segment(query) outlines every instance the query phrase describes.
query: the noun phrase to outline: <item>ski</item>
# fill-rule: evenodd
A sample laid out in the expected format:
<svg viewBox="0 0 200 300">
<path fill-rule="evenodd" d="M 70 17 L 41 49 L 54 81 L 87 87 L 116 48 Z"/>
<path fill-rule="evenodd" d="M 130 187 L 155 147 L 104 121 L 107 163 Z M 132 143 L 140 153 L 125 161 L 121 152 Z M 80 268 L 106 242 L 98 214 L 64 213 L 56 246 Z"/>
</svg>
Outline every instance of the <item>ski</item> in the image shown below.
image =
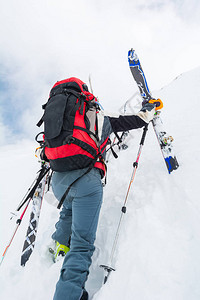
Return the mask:
<svg viewBox="0 0 200 300">
<path fill-rule="evenodd" d="M 173 144 L 173 137 L 167 134 L 168 133 L 164 130 L 164 126 L 162 120 L 160 116 L 161 112 L 157 111 L 155 116 L 153 120 L 152 121 L 153 128 L 157 138 L 167 169 L 169 173 L 169 174 L 174 170 L 176 170 L 179 166 L 177 159 L 174 153 Z M 149 89 L 146 78 L 139 59 L 136 53 L 135 54 L 135 50 L 132 49 L 128 51 L 128 60 L 130 69 L 133 77 L 136 82 L 139 89 L 140 94 L 142 98 L 143 99 L 142 104 L 143 105 L 153 98 Z"/>
<path fill-rule="evenodd" d="M 21 266 L 25 266 L 25 265 L 29 259 L 33 251 L 35 244 L 36 236 L 38 228 L 39 220 L 41 209 L 42 202 L 43 198 L 48 175 L 46 175 L 46 176 L 42 178 L 37 187 L 32 198 L 32 210 L 31 210 L 29 223 L 23 247 L 21 259 Z M 49 170 L 49 163 L 43 163 L 45 164 L 41 167 L 47 170 Z"/>
</svg>

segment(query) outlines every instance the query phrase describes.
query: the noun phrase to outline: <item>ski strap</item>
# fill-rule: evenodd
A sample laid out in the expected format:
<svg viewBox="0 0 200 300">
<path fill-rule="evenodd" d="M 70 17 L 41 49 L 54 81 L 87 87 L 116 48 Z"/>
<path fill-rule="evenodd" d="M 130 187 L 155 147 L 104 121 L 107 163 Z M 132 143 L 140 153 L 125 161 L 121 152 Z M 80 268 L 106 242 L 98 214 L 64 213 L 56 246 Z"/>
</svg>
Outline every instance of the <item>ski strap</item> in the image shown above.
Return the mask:
<svg viewBox="0 0 200 300">
<path fill-rule="evenodd" d="M 162 100 L 158 98 L 159 99 L 152 99 L 148 101 L 150 103 L 155 105 L 156 106 L 155 109 L 156 111 L 162 109 L 163 108 L 163 104 Z"/>
</svg>

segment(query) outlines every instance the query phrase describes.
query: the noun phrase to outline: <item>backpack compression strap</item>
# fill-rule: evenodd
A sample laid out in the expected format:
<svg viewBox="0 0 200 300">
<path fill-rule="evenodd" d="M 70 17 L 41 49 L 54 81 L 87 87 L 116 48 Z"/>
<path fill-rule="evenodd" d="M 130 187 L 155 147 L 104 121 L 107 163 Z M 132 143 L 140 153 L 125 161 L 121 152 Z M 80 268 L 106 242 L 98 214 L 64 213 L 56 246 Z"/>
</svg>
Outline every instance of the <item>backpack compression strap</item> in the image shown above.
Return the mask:
<svg viewBox="0 0 200 300">
<path fill-rule="evenodd" d="M 72 114 L 75 115 L 76 112 L 79 107 L 81 107 L 80 112 L 80 114 L 84 114 L 83 113 L 84 102 L 86 102 L 86 97 L 84 93 L 77 92 L 73 90 L 65 88 L 60 88 L 55 91 L 52 91 L 48 100 L 47 103 L 46 103 L 42 105 L 42 109 L 46 110 L 45 109 L 47 104 L 50 99 L 55 96 L 59 94 L 66 94 L 64 95 L 69 96 L 71 94 L 75 96 L 78 100 L 78 101 L 75 106 L 73 112 L 72 110 Z M 44 121 L 44 113 L 43 115 L 36 125 L 36 126 L 40 127 L 43 123 Z"/>
</svg>

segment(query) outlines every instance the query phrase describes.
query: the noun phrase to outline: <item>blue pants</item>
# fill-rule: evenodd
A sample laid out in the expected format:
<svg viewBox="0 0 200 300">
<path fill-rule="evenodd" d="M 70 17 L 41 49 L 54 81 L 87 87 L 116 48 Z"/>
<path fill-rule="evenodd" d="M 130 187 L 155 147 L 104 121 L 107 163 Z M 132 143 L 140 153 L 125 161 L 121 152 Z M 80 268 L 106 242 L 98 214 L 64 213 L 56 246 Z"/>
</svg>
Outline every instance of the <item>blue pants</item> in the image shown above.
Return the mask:
<svg viewBox="0 0 200 300">
<path fill-rule="evenodd" d="M 95 168 L 81 178 L 72 186 L 68 195 L 64 202 L 59 221 L 56 225 L 56 230 L 51 237 L 61 244 L 67 245 L 70 235 L 71 237 L 70 250 L 65 257 L 61 271 L 59 281 L 57 282 L 56 289 L 53 300 L 80 300 L 84 286 L 89 272 L 89 268 L 91 264 L 91 258 L 95 248 L 94 243 L 96 235 L 99 214 L 101 206 L 103 193 L 102 188 L 101 177 L 98 169 Z M 69 185 L 78 177 L 85 172 L 85 169 L 61 173 L 55 172 L 52 179 L 52 188 L 57 199 L 60 200 Z"/>
</svg>

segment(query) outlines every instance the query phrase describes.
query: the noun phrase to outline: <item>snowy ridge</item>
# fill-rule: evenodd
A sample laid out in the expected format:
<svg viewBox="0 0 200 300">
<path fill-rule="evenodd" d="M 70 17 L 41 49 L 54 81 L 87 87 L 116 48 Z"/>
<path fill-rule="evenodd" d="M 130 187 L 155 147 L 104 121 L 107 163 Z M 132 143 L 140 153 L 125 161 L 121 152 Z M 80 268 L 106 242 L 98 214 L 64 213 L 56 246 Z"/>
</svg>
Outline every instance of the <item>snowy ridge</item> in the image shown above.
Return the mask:
<svg viewBox="0 0 200 300">
<path fill-rule="evenodd" d="M 112 159 L 108 164 L 108 183 L 104 190 L 104 201 L 101 212 L 96 242 L 96 248 L 89 278 L 86 286 L 93 300 L 113 300 L 118 299 L 133 300 L 200 300 L 200 294 L 200 212 L 199 189 L 200 151 L 199 128 L 200 124 L 199 113 L 199 101 L 198 88 L 200 80 L 200 67 L 180 76 L 169 85 L 153 94 L 154 97 L 160 97 L 164 103 L 162 118 L 165 122 L 167 131 L 174 136 L 174 145 L 180 166 L 178 170 L 169 175 L 161 155 L 152 126 L 150 126 L 140 159 L 139 166 L 128 199 L 127 212 L 124 217 L 115 258 L 115 265 L 116 271 L 112 273 L 107 283 L 101 288 L 103 282 L 104 272 L 98 265 L 108 263 L 110 254 L 124 199 L 132 171 L 132 165 L 136 158 L 142 131 L 138 130 L 132 132 L 133 139 L 129 141 L 129 149 L 120 152 L 118 160 Z M 35 249 L 25 268 L 20 267 L 20 257 L 29 217 L 29 211 L 24 219 L 0 269 L 0 299 L 7 299 L 28 300 L 36 300 L 52 299 L 62 262 L 53 264 L 48 254 L 47 248 L 51 241 L 51 235 L 54 230 L 54 226 L 60 212 L 44 200 L 42 208 L 37 239 Z M 1 172 L 0 249 L 1 255 L 14 229 L 15 220 L 9 221 L 9 212 L 15 209 L 36 175 L 40 165 L 33 159 L 36 143 L 22 141 L 18 144 L 1 147 Z"/>
</svg>

